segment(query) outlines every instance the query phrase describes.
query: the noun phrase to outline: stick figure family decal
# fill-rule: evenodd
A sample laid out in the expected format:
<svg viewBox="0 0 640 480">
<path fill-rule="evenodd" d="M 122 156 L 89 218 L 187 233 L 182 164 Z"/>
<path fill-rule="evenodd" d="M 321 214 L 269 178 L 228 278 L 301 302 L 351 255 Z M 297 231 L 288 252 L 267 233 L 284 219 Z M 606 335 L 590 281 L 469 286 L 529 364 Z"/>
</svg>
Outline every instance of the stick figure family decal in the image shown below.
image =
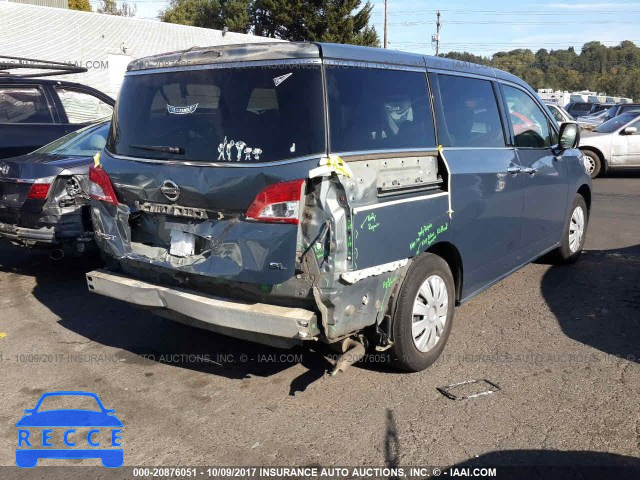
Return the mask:
<svg viewBox="0 0 640 480">
<path fill-rule="evenodd" d="M 260 161 L 260 155 L 264 152 L 259 148 L 255 148 L 247 147 L 246 143 L 242 141 L 237 141 L 232 140 L 228 141 L 226 135 L 223 142 L 219 144 L 218 149 L 219 155 L 217 160 L 228 161 L 233 161 L 234 151 L 233 153 L 234 146 L 236 151 L 235 156 L 235 161 L 241 161 L 244 153 L 244 161 L 251 161 L 251 157 L 252 153 L 255 161 Z"/>
</svg>

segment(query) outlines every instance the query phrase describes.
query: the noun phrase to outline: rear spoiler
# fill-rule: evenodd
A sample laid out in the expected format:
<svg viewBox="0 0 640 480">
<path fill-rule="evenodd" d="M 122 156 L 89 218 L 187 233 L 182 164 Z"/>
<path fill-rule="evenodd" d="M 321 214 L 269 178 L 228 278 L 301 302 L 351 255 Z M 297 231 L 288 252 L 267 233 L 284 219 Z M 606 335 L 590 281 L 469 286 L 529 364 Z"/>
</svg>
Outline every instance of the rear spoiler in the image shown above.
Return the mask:
<svg viewBox="0 0 640 480">
<path fill-rule="evenodd" d="M 87 72 L 87 68 L 78 66 L 68 63 L 40 60 L 22 57 L 16 57 L 0 55 L 0 78 L 4 76 L 12 78 L 32 78 L 53 76 Z M 11 71 L 17 69 L 42 70 L 39 72 L 15 73 Z"/>
</svg>

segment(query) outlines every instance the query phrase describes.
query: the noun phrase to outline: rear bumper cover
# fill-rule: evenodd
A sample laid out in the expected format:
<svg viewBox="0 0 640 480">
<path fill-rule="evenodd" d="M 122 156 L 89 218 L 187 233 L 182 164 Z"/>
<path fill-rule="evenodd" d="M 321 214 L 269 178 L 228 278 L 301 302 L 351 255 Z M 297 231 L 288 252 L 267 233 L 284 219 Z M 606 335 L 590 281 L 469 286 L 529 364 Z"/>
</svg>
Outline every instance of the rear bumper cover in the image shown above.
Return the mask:
<svg viewBox="0 0 640 480">
<path fill-rule="evenodd" d="M 319 334 L 316 314 L 309 310 L 258 303 L 241 302 L 187 290 L 162 286 L 134 279 L 102 270 L 96 270 L 86 274 L 89 291 L 128 302 L 140 306 L 154 309 L 159 314 L 186 323 L 185 318 L 192 319 L 207 324 L 206 328 L 230 335 L 262 343 L 272 343 L 261 340 L 260 336 L 273 337 L 295 341 L 314 338 Z"/>
<path fill-rule="evenodd" d="M 0 223 L 0 238 L 4 238 L 12 241 L 23 242 L 55 243 L 57 242 L 56 238 L 55 229 L 51 227 L 44 227 L 37 229 L 19 227 L 10 224 Z"/>
</svg>

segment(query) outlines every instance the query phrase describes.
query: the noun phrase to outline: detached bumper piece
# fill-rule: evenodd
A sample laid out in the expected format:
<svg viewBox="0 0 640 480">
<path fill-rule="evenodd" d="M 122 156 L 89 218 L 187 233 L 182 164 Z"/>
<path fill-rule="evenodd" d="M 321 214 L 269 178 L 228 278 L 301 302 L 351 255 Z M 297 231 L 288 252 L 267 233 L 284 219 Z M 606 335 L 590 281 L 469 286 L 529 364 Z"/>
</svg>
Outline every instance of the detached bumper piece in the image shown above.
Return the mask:
<svg viewBox="0 0 640 480">
<path fill-rule="evenodd" d="M 234 337 L 281 347 L 291 347 L 302 340 L 314 338 L 318 333 L 316 314 L 309 310 L 258 303 L 250 303 L 237 301 L 171 287 L 160 286 L 109 272 L 104 270 L 96 270 L 86 274 L 89 291 L 141 306 L 153 309 L 155 313 L 185 323 L 202 327 Z"/>
<path fill-rule="evenodd" d="M 52 243 L 56 243 L 56 237 L 54 228 L 49 227 L 45 227 L 38 229 L 31 229 L 3 223 L 0 223 L 0 238 L 4 238 L 12 241 L 21 242 L 29 242 Z"/>
</svg>

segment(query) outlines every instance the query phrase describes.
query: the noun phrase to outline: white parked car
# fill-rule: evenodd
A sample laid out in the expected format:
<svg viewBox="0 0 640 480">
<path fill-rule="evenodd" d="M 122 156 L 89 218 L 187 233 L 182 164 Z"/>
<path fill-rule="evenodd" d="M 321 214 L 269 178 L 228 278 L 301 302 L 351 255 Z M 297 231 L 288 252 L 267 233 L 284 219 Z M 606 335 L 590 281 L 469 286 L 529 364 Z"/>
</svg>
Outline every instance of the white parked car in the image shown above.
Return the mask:
<svg viewBox="0 0 640 480">
<path fill-rule="evenodd" d="M 579 147 L 585 155 L 585 164 L 589 173 L 592 178 L 611 170 L 623 168 L 640 168 L 640 112 L 632 112 L 622 114 L 598 126 L 591 132 L 587 131 L 582 133 Z"/>
</svg>

